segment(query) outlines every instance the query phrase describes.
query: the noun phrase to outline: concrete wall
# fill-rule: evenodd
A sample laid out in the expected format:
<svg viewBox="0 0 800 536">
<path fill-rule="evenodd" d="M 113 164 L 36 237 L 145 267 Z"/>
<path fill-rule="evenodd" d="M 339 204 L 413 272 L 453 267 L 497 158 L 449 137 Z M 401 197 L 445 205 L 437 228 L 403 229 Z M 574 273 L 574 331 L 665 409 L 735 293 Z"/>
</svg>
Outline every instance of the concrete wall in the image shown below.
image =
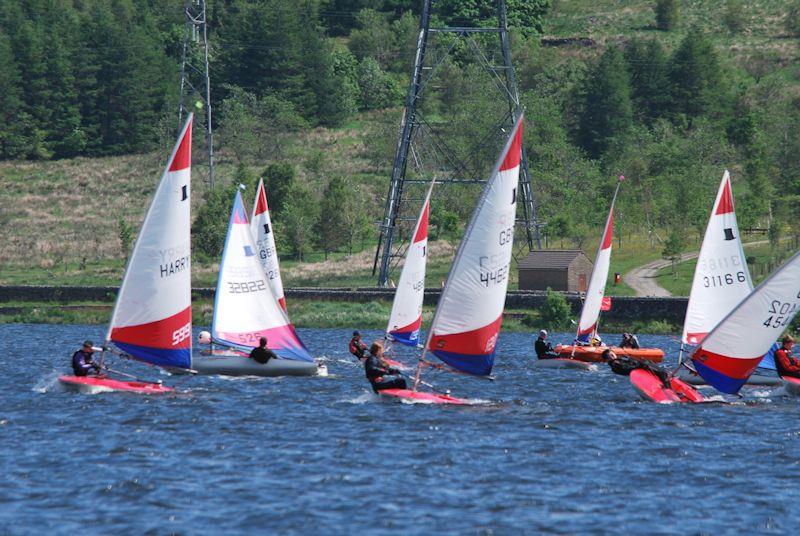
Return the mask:
<svg viewBox="0 0 800 536">
<path fill-rule="evenodd" d="M 117 287 L 66 287 L 44 286 L 0 286 L 0 304 L 4 302 L 50 302 L 65 303 L 77 301 L 103 301 L 113 303 L 117 291 Z M 604 318 L 615 320 L 665 320 L 678 323 L 682 322 L 686 312 L 687 298 L 656 298 L 612 297 L 612 310 L 603 313 Z M 287 300 L 302 299 L 329 301 L 366 302 L 377 300 L 392 301 L 395 290 L 372 287 L 363 288 L 291 288 L 285 289 Z M 542 291 L 509 291 L 506 300 L 506 307 L 516 309 L 536 309 L 542 306 L 546 293 Z M 566 292 L 565 296 L 575 315 L 579 313 L 581 303 L 580 294 Z M 441 293 L 441 289 L 425 289 L 425 305 L 435 305 Z M 214 288 L 195 288 L 192 295 L 203 298 L 213 298 Z"/>
</svg>

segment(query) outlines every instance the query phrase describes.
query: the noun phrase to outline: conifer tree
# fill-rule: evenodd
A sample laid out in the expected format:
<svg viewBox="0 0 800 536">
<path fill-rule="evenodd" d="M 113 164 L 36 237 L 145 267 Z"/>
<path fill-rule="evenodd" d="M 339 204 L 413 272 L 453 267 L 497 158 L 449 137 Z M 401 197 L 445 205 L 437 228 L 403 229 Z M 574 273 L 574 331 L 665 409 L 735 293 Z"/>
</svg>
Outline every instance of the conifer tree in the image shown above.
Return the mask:
<svg viewBox="0 0 800 536">
<path fill-rule="evenodd" d="M 632 124 L 632 109 L 630 95 L 630 79 L 621 53 L 616 47 L 609 47 L 602 56 L 587 82 L 584 109 L 580 119 L 579 143 L 592 158 L 598 158 L 606 151 L 612 139 L 625 134 Z"/>
<path fill-rule="evenodd" d="M 670 72 L 673 113 L 684 114 L 691 118 L 726 110 L 729 103 L 727 89 L 724 85 L 719 60 L 713 46 L 706 36 L 697 29 L 693 29 L 685 37 L 671 60 Z"/>
<path fill-rule="evenodd" d="M 649 124 L 668 113 L 670 103 L 669 65 L 667 57 L 663 48 L 657 40 L 642 41 L 638 39 L 631 42 L 625 50 L 625 57 L 630 74 L 631 94 L 635 112 L 639 120 Z"/>
</svg>

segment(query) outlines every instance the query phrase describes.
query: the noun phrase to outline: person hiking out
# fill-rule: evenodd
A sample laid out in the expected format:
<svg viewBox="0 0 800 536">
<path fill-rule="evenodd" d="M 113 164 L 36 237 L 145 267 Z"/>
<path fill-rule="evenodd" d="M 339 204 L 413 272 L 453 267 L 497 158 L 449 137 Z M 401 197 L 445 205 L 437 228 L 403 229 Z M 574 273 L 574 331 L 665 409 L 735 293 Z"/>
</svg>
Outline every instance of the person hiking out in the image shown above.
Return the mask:
<svg viewBox="0 0 800 536">
<path fill-rule="evenodd" d="M 781 347 L 775 352 L 774 359 L 779 376 L 786 376 L 800 378 L 800 361 L 792 355 L 792 349 L 795 343 L 795 339 L 789 335 L 783 336 Z"/>
<path fill-rule="evenodd" d="M 77 350 L 72 357 L 72 367 L 75 376 L 83 376 L 96 375 L 100 373 L 101 369 L 99 365 L 93 361 L 93 354 L 94 350 L 92 341 L 86 340 L 83 344 L 81 349 Z"/>
<path fill-rule="evenodd" d="M 390 366 L 384 361 L 383 356 L 384 349 L 381 343 L 376 341 L 370 346 L 370 353 L 364 361 L 365 374 L 371 385 L 375 393 L 385 389 L 407 389 L 406 381 L 400 376 L 400 370 Z"/>
<path fill-rule="evenodd" d="M 539 335 L 535 343 L 535 350 L 538 359 L 549 359 L 558 358 L 559 356 L 554 350 L 551 344 L 545 341 L 549 333 L 543 329 L 539 331 Z"/>
<path fill-rule="evenodd" d="M 349 343 L 349 349 L 350 353 L 354 355 L 357 359 L 362 360 L 367 357 L 367 345 L 362 341 L 360 331 L 354 331 L 351 339 Z"/>
<path fill-rule="evenodd" d="M 275 353 L 267 348 L 267 343 L 268 341 L 266 337 L 261 337 L 259 346 L 255 348 L 250 352 L 249 357 L 255 361 L 263 365 L 267 364 L 270 359 L 277 359 L 278 357 Z"/>
</svg>

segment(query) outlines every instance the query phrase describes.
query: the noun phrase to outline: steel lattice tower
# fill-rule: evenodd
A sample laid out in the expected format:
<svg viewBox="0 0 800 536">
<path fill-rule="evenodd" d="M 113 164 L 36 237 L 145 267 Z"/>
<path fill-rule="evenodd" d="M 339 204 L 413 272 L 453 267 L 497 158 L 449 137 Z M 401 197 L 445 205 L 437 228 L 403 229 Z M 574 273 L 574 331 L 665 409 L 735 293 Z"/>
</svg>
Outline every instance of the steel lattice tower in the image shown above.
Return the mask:
<svg viewBox="0 0 800 536">
<path fill-rule="evenodd" d="M 484 183 L 487 173 L 486 162 L 493 163 L 509 129 L 513 125 L 520 107 L 516 80 L 509 47 L 505 0 L 497 0 L 497 28 L 448 26 L 436 28 L 430 27 L 433 0 L 423 0 L 423 5 L 413 73 L 400 126 L 392 172 L 373 267 L 373 276 L 379 269 L 378 286 L 386 286 L 392 271 L 404 254 L 405 240 L 400 231 L 402 226 L 414 221 L 418 206 L 410 206 L 416 199 L 408 193 L 412 188 L 427 184 L 434 175 L 438 184 L 447 184 L 449 190 L 453 186 Z M 498 93 L 496 114 L 490 122 L 485 122 L 488 127 L 468 156 L 459 155 L 448 136 L 465 129 L 462 121 L 462 129 L 442 118 L 448 112 L 440 110 L 425 110 L 426 93 L 440 91 L 448 85 L 447 76 L 436 78 L 450 63 L 455 55 L 461 63 L 468 54 L 476 67 L 491 80 L 491 85 Z M 523 248 L 541 248 L 540 237 L 526 157 L 523 150 L 520 175 L 517 224 L 525 229 Z M 485 50 L 490 43 L 494 43 L 494 52 Z"/>
<path fill-rule="evenodd" d="M 214 161 L 209 66 L 209 50 L 207 33 L 206 0 L 184 0 L 184 31 L 181 67 L 178 131 L 182 128 L 185 116 L 191 111 L 195 111 L 195 127 L 202 127 L 205 132 L 205 152 L 207 159 L 207 175 L 205 179 L 212 189 L 214 185 Z"/>
</svg>

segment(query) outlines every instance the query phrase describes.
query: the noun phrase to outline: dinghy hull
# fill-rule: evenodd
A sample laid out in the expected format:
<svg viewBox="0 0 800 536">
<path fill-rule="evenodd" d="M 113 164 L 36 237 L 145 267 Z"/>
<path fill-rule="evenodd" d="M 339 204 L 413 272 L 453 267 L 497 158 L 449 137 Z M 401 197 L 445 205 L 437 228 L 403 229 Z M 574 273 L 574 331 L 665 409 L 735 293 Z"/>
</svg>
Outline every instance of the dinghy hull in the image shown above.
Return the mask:
<svg viewBox="0 0 800 536">
<path fill-rule="evenodd" d="M 787 393 L 793 396 L 800 396 L 800 378 L 784 376 L 781 379 Z"/>
<path fill-rule="evenodd" d="M 382 396 L 418 402 L 436 404 L 465 405 L 470 405 L 469 401 L 457 398 L 447 395 L 427 392 L 415 391 L 408 389 L 386 389 L 378 392 Z"/>
<path fill-rule="evenodd" d="M 671 389 L 666 388 L 658 377 L 649 370 L 638 369 L 631 372 L 630 377 L 630 382 L 634 388 L 644 400 L 659 403 L 700 403 L 704 401 L 703 397 L 699 392 L 689 385 L 677 378 L 671 378 Z"/>
<path fill-rule="evenodd" d="M 605 350 L 610 348 L 618 355 L 624 355 L 636 359 L 658 363 L 662 361 L 664 356 L 663 350 L 656 348 L 642 348 L 636 349 L 613 347 L 600 346 L 596 347 L 592 346 L 579 346 L 565 345 L 563 346 L 558 346 L 553 350 L 563 358 L 570 358 L 590 362 L 602 362 L 602 354 Z"/>
<path fill-rule="evenodd" d="M 538 359 L 535 361 L 533 366 L 537 368 L 563 368 L 585 370 L 597 370 L 597 365 L 593 363 L 569 358 L 552 358 L 550 359 Z"/>
<path fill-rule="evenodd" d="M 247 357 L 236 355 L 194 355 L 192 362 L 192 367 L 198 373 L 204 375 L 247 376 L 273 377 L 286 376 L 317 376 L 319 367 L 313 362 L 300 361 L 285 359 L 271 359 L 267 364 L 261 364 Z"/>
<path fill-rule="evenodd" d="M 63 375 L 58 378 L 60 383 L 66 387 L 80 392 L 86 394 L 96 394 L 106 392 L 129 392 L 141 394 L 160 394 L 174 392 L 173 388 L 156 383 L 117 380 L 105 377 L 97 376 L 83 376 L 83 377 Z"/>
</svg>

